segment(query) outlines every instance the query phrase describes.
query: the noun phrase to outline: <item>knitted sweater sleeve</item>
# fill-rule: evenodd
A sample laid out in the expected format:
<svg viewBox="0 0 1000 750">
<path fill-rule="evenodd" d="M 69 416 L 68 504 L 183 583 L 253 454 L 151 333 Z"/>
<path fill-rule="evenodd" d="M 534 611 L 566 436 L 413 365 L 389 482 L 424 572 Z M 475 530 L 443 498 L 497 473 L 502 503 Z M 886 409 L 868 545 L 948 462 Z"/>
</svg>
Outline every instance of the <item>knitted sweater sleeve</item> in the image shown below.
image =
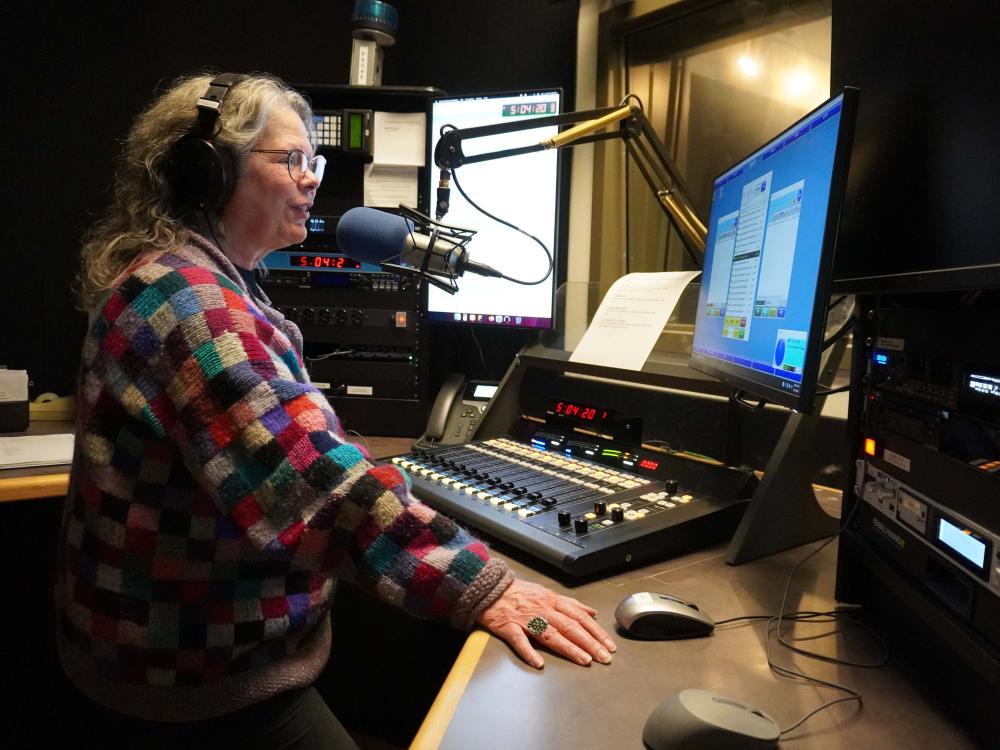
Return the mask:
<svg viewBox="0 0 1000 750">
<path fill-rule="evenodd" d="M 297 352 L 227 277 L 206 269 L 153 262 L 138 267 L 112 294 L 94 320 L 83 355 L 104 392 L 175 451 L 230 525 L 266 554 L 290 566 L 331 576 L 347 574 L 386 600 L 422 617 L 448 618 L 456 627 L 471 628 L 482 610 L 500 596 L 513 577 L 505 563 L 489 556 L 486 546 L 451 520 L 410 497 L 407 480 L 393 465 L 372 466 L 357 448 L 344 441 L 339 422 L 322 395 L 309 383 Z"/>
</svg>

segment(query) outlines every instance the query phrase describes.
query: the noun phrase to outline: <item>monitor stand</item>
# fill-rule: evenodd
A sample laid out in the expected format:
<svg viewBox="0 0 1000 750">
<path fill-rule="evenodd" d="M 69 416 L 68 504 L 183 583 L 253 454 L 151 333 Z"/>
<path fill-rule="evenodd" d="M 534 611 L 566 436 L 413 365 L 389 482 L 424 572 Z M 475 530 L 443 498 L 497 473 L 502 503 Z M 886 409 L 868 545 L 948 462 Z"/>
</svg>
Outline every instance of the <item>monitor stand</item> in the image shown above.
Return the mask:
<svg viewBox="0 0 1000 750">
<path fill-rule="evenodd" d="M 836 534 L 839 528 L 839 519 L 826 513 L 819 505 L 812 485 L 810 470 L 814 441 L 820 418 L 819 414 L 792 413 L 789 418 L 742 519 L 729 545 L 726 560 L 730 565 L 737 565 L 803 544 Z M 824 355 L 820 364 L 819 385 L 827 387 L 831 385 L 846 349 L 847 336 L 842 336 Z"/>
</svg>

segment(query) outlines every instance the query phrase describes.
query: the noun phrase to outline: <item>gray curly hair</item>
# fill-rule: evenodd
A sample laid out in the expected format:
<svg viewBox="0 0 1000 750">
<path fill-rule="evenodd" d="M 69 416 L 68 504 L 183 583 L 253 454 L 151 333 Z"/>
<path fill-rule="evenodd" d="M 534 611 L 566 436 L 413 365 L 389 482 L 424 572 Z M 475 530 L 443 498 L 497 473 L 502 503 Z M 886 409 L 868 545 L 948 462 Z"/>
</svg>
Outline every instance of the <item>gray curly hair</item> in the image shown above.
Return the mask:
<svg viewBox="0 0 1000 750">
<path fill-rule="evenodd" d="M 144 251 L 171 246 L 190 231 L 174 206 L 173 194 L 167 179 L 167 160 L 173 144 L 193 127 L 197 120 L 197 101 L 206 91 L 215 75 L 202 74 L 178 79 L 138 116 L 128 134 L 116 170 L 112 201 L 105 215 L 84 236 L 81 268 L 76 282 L 82 309 L 87 310 L 94 308 L 119 275 Z M 235 156 L 237 173 L 242 173 L 249 153 L 258 142 L 272 112 L 277 108 L 288 105 L 300 116 L 309 134 L 313 132 L 311 107 L 304 97 L 276 77 L 265 74 L 254 74 L 234 86 L 226 96 L 219 120 L 219 129 L 214 141 L 230 148 Z"/>
</svg>

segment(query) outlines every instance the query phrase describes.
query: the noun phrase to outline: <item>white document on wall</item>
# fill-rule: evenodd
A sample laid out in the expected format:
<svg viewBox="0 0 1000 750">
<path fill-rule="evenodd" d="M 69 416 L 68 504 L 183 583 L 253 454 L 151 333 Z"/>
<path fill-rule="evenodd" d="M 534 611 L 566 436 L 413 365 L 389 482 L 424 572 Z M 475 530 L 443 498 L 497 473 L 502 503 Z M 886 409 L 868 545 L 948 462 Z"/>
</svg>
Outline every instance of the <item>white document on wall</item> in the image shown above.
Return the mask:
<svg viewBox="0 0 1000 750">
<path fill-rule="evenodd" d="M 417 167 L 393 165 L 367 164 L 364 168 L 364 185 L 363 198 L 365 206 L 397 208 L 400 204 L 416 208 L 418 197 L 418 176 Z"/>
<path fill-rule="evenodd" d="M 400 113 L 376 111 L 374 115 L 373 150 L 373 160 L 375 164 L 405 165 L 415 167 L 423 167 L 426 161 L 427 137 L 426 115 L 422 112 L 412 113 Z"/>
<path fill-rule="evenodd" d="M 16 370 L 0 369 L 0 402 L 23 402 L 28 400 L 28 375 L 26 370 Z"/>
<path fill-rule="evenodd" d="M 395 208 L 401 204 L 416 208 L 418 199 L 418 169 L 426 163 L 426 113 L 397 113 L 376 111 L 374 115 L 373 150 L 373 162 L 364 166 L 363 193 L 364 206 Z"/>
<path fill-rule="evenodd" d="M 570 357 L 570 361 L 640 371 L 662 332 L 684 289 L 701 271 L 687 271 L 682 272 L 638 273 L 629 274 L 617 280 L 607 292 L 586 332 Z"/>
</svg>

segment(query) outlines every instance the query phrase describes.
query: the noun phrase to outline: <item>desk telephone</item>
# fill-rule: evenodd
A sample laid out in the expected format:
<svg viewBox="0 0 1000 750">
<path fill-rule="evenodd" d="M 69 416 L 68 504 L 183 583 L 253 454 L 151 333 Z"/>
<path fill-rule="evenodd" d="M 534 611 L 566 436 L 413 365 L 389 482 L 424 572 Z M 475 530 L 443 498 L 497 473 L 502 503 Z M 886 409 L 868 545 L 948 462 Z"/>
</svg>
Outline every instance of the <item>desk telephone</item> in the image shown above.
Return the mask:
<svg viewBox="0 0 1000 750">
<path fill-rule="evenodd" d="M 444 381 L 433 404 L 424 434 L 414 443 L 414 448 L 418 449 L 447 444 L 465 443 L 471 440 L 482 414 L 498 387 L 495 382 L 468 380 L 460 373 L 452 373 Z"/>
</svg>

